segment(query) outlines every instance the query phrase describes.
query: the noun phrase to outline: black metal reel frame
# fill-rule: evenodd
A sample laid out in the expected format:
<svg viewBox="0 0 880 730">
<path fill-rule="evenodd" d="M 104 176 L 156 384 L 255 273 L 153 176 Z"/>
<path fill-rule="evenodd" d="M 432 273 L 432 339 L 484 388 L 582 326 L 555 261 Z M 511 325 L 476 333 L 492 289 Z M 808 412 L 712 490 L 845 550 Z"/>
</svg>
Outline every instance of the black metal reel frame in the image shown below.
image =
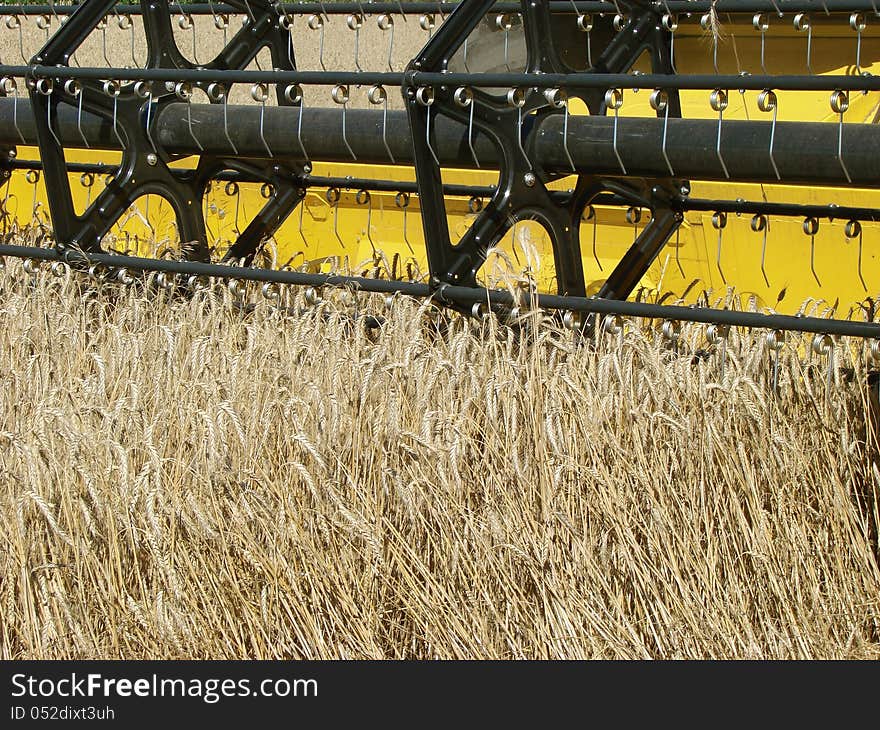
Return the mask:
<svg viewBox="0 0 880 730">
<path fill-rule="evenodd" d="M 510 94 L 523 93 L 512 102 L 478 89 L 467 90 L 473 110 L 461 105 L 461 90 L 448 86 L 424 87 L 419 84 L 419 72 L 442 72 L 461 45 L 492 5 L 494 0 L 464 0 L 407 68 L 402 89 L 412 132 L 415 164 L 432 285 L 477 286 L 476 277 L 490 247 L 496 244 L 516 221 L 533 219 L 541 223 L 552 239 L 558 290 L 561 295 L 584 296 L 586 292 L 579 237 L 580 222 L 586 205 L 602 192 L 611 191 L 634 204 L 652 209 L 652 218 L 605 283 L 599 296 L 626 299 L 682 219 L 681 213 L 671 209 L 670 201 L 688 187 L 687 182 L 670 180 L 602 179 L 581 175 L 570 197 L 560 204 L 545 186 L 555 177 L 532 162 L 533 137 L 523 141 L 520 133 L 537 124 L 539 116 L 561 113 L 540 89 L 513 89 Z M 439 113 L 468 126 L 472 116 L 474 129 L 494 142 L 500 162 L 500 177 L 496 192 L 458 243 L 451 242 L 446 216 L 440 168 L 432 152 L 432 134 L 421 133 Z M 591 73 L 620 73 L 628 70 L 649 49 L 655 73 L 672 73 L 669 51 L 669 33 L 663 30 L 658 9 L 640 0 L 620 3 L 630 13 L 621 32 L 614 36 L 596 61 Z M 527 52 L 526 73 L 567 73 L 573 70 L 562 63 L 553 43 L 549 0 L 521 0 L 521 7 Z M 593 113 L 605 113 L 604 92 L 588 90 L 578 93 Z M 677 92 L 669 93 L 669 114 L 681 116 Z"/>
<path fill-rule="evenodd" d="M 184 256 L 203 261 L 211 260 L 201 202 L 210 179 L 225 168 L 242 169 L 241 161 L 201 156 L 195 170 L 181 171 L 168 167 L 174 159 L 154 144 L 152 126 L 161 107 L 177 99 L 173 84 L 160 85 L 140 82 L 106 86 L 97 81 L 63 82 L 59 79 L 27 79 L 57 247 L 73 247 L 88 252 L 101 252 L 101 241 L 126 209 L 142 195 L 157 194 L 173 206 Z M 63 149 L 52 128 L 59 103 L 81 104 L 83 109 L 108 121 L 122 142 L 122 161 L 115 176 L 81 216 L 75 213 Z M 269 48 L 274 68 L 295 70 L 292 52 L 288 52 L 289 34 L 282 27 L 279 11 L 268 0 L 234 0 L 230 4 L 248 15 L 243 26 L 212 61 L 199 67 L 213 70 L 242 69 L 265 47 Z M 264 239 L 273 233 L 304 196 L 298 181 L 303 170 L 267 164 L 262 168 L 247 166 L 247 173 L 272 185 L 274 194 L 235 242 L 226 257 L 250 262 Z M 32 60 L 31 64 L 67 66 L 72 55 L 114 7 L 118 0 L 90 0 L 79 7 Z M 147 68 L 195 68 L 177 48 L 172 28 L 169 0 L 140 0 L 147 47 Z M 279 87 L 276 91 L 279 104 L 290 104 Z M 195 82 L 192 86 L 206 89 L 208 82 Z"/>
</svg>

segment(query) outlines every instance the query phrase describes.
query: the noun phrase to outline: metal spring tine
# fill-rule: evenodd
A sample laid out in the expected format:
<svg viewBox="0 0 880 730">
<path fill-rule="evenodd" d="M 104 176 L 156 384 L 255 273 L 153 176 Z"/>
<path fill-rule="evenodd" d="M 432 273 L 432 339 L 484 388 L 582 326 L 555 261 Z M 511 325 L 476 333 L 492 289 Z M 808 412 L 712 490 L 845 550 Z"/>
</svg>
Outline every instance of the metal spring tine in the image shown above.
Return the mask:
<svg viewBox="0 0 880 730">
<path fill-rule="evenodd" d="M 638 223 L 640 222 L 642 215 L 642 211 L 640 207 L 634 206 L 629 206 L 626 211 L 625 215 L 625 219 L 628 224 L 632 225 L 634 230 L 633 237 L 633 243 L 638 239 Z"/>
<path fill-rule="evenodd" d="M 156 239 L 156 230 L 149 213 L 150 203 L 152 195 L 149 194 L 145 196 L 145 208 L 144 215 L 147 226 L 150 232 L 151 239 L 154 243 Z"/>
<path fill-rule="evenodd" d="M 623 91 L 618 88 L 613 88 L 606 91 L 604 98 L 606 108 L 611 108 L 614 112 L 613 137 L 613 150 L 623 174 L 627 176 L 627 172 L 618 149 L 618 132 L 619 110 L 623 102 Z"/>
<path fill-rule="evenodd" d="M 119 132 L 118 127 L 118 119 L 117 115 L 118 99 L 121 90 L 121 86 L 119 82 L 115 80 L 106 80 L 103 85 L 103 92 L 113 99 L 113 114 L 112 123 L 114 134 L 119 142 L 121 147 L 125 150 L 125 145 Z"/>
<path fill-rule="evenodd" d="M 711 32 L 713 44 L 713 65 L 715 74 L 719 74 L 718 61 L 718 33 L 716 32 L 717 24 L 717 16 L 714 16 L 714 6 L 713 9 L 701 16 L 700 24 L 702 31 Z"/>
<path fill-rule="evenodd" d="M 331 91 L 331 97 L 334 102 L 342 107 L 342 131 L 343 141 L 351 156 L 354 161 L 358 159 L 347 139 L 346 120 L 347 105 L 350 99 L 348 86 L 344 84 L 336 84 Z"/>
<path fill-rule="evenodd" d="M 473 159 L 477 168 L 481 167 L 480 163 L 477 157 L 473 143 L 474 98 L 472 89 L 468 87 L 463 86 L 457 88 L 453 93 L 453 101 L 458 107 L 469 110 L 468 137 L 468 145 Z"/>
<path fill-rule="evenodd" d="M 240 235 L 241 232 L 239 223 L 240 215 L 240 191 L 239 186 L 235 181 L 230 181 L 226 183 L 224 191 L 227 196 L 231 197 L 235 197 L 236 204 L 233 227 L 236 234 Z"/>
<path fill-rule="evenodd" d="M 105 16 L 98 22 L 97 28 L 101 31 L 102 39 L 102 54 L 105 62 L 108 67 L 112 67 L 113 65 L 108 56 L 107 47 L 107 39 L 106 37 L 108 24 L 109 22 L 107 16 Z"/>
<path fill-rule="evenodd" d="M 420 28 L 428 33 L 429 41 L 432 37 L 435 24 L 435 19 L 433 13 L 425 13 L 420 16 L 419 21 Z"/>
<path fill-rule="evenodd" d="M 121 15 L 117 13 L 117 26 L 121 31 L 130 30 L 130 56 L 132 64 L 132 68 L 137 68 L 139 64 L 136 57 L 135 48 L 135 33 L 133 20 L 130 15 Z"/>
<path fill-rule="evenodd" d="M 509 35 L 512 25 L 512 21 L 509 14 L 498 14 L 495 19 L 495 24 L 498 29 L 503 31 L 504 35 L 504 64 L 507 71 L 510 72 L 511 70 L 509 62 Z"/>
<path fill-rule="evenodd" d="M 763 214 L 756 214 L 751 218 L 750 226 L 753 232 L 759 233 L 763 233 L 762 241 L 761 264 L 761 272 L 767 286 L 769 287 L 770 283 L 765 270 L 765 261 L 769 227 L 769 220 L 767 216 Z"/>
<path fill-rule="evenodd" d="M 723 230 L 727 224 L 727 214 L 723 211 L 716 211 L 712 216 L 712 226 L 718 231 L 717 242 L 716 265 L 719 271 L 723 284 L 727 284 L 726 278 L 721 264 L 722 250 Z"/>
<path fill-rule="evenodd" d="M 194 131 L 192 123 L 191 111 L 193 90 L 192 84 L 188 82 L 177 82 L 174 87 L 175 95 L 182 101 L 186 102 L 187 114 L 187 123 L 190 134 L 200 151 L 204 151 L 204 147 L 198 139 Z M 261 118 L 261 138 L 262 136 L 262 116 Z"/>
<path fill-rule="evenodd" d="M 191 15 L 185 14 L 180 17 L 178 21 L 178 26 L 183 30 L 191 29 L 192 39 L 192 53 L 193 61 L 197 66 L 200 62 L 197 56 L 197 52 L 196 31 L 195 24 Z"/>
<path fill-rule="evenodd" d="M 431 106 L 434 102 L 435 98 L 433 88 L 429 86 L 422 86 L 417 89 L 415 98 L 418 103 L 425 107 L 426 115 L 426 130 L 425 135 L 426 143 L 437 166 L 439 167 L 440 163 L 431 143 L 430 136 L 431 114 Z"/>
<path fill-rule="evenodd" d="M 544 90 L 544 96 L 548 104 L 554 109 L 562 111 L 564 116 L 563 123 L 563 147 L 572 172 L 577 172 L 569 151 L 568 140 L 568 119 L 569 121 L 568 94 L 564 89 L 556 88 L 549 88 Z"/>
<path fill-rule="evenodd" d="M 864 290 L 867 291 L 868 289 L 862 273 L 862 228 L 861 224 L 858 220 L 852 219 L 845 224 L 844 230 L 845 236 L 848 240 L 858 238 L 858 256 L 857 273 Z"/>
<path fill-rule="evenodd" d="M 252 99 L 260 104 L 260 118 L 259 135 L 265 149 L 269 157 L 273 157 L 273 154 L 264 136 L 264 123 L 266 103 L 268 96 L 268 85 L 264 83 L 254 83 L 251 88 L 251 95 Z"/>
<path fill-rule="evenodd" d="M 617 345 L 619 350 L 623 349 L 625 333 L 625 323 L 622 317 L 618 315 L 608 314 L 602 320 L 601 331 L 608 334 L 617 336 Z"/>
<path fill-rule="evenodd" d="M 207 235 L 207 240 L 211 241 L 214 247 L 220 243 L 220 230 L 222 225 L 221 220 L 223 216 L 217 206 L 211 199 L 213 189 L 213 185 L 210 180 L 204 188 L 203 201 L 203 214 L 205 222 L 205 228 Z M 210 218 L 212 213 L 217 215 L 217 232 L 216 237 L 210 225 Z"/>
<path fill-rule="evenodd" d="M 392 164 L 396 163 L 387 140 L 387 124 L 388 104 L 387 93 L 383 86 L 379 85 L 373 85 L 368 91 L 368 101 L 374 105 L 383 104 L 382 140 L 387 153 Z"/>
<path fill-rule="evenodd" d="M 24 64 L 28 64 L 28 59 L 25 54 L 23 42 L 23 30 L 21 20 L 16 14 L 7 18 L 7 28 L 12 29 L 18 29 L 19 47 L 20 56 Z"/>
<path fill-rule="evenodd" d="M 85 172 L 80 175 L 80 184 L 86 188 L 86 207 L 87 209 L 91 202 L 91 189 L 94 183 L 94 174 L 87 172 Z"/>
<path fill-rule="evenodd" d="M 324 47 L 325 25 L 324 15 L 314 14 L 308 18 L 307 25 L 312 30 L 320 30 L 319 41 L 319 63 L 323 71 L 327 71 L 324 59 Z"/>
<path fill-rule="evenodd" d="M 817 285 L 821 287 L 821 282 L 815 268 L 815 238 L 819 228 L 819 221 L 817 217 L 809 216 L 804 219 L 802 225 L 802 229 L 805 235 L 809 236 L 811 241 L 810 258 L 810 268 Z"/>
<path fill-rule="evenodd" d="M 152 93 L 152 82 L 142 80 L 134 82 L 133 89 L 135 95 L 146 101 L 146 109 L 145 132 L 153 150 L 153 154 L 159 154 L 152 136 L 151 127 L 151 119 L 153 102 Z"/>
<path fill-rule="evenodd" d="M 49 97 L 53 94 L 54 87 L 54 83 L 51 79 L 45 78 L 41 78 L 34 81 L 34 89 L 41 95 Z M 50 100 L 47 99 L 46 119 L 49 130 L 59 147 L 63 147 L 61 142 L 52 125 L 52 110 L 53 106 Z M 116 129 L 114 123 L 114 130 Z"/>
<path fill-rule="evenodd" d="M 678 355 L 680 346 L 682 325 L 680 320 L 665 320 L 661 327 L 661 332 L 665 340 L 667 340 L 671 345 L 674 353 Z"/>
<path fill-rule="evenodd" d="M 307 249 L 309 247 L 309 243 L 304 234 L 304 225 L 303 220 L 305 205 L 305 195 L 299 206 L 299 223 L 298 232 L 304 243 Z"/>
<path fill-rule="evenodd" d="M 464 40 L 462 49 L 463 55 L 463 65 L 466 72 L 470 73 L 470 69 L 468 63 L 468 40 L 467 36 Z"/>
<path fill-rule="evenodd" d="M 46 40 L 48 40 L 50 33 L 50 27 L 51 23 L 50 16 L 46 15 L 41 15 L 37 17 L 36 24 L 38 28 L 45 31 Z"/>
<path fill-rule="evenodd" d="M 760 33 L 761 40 L 760 43 L 760 56 L 762 72 L 766 75 L 767 73 L 765 62 L 766 33 L 769 29 L 769 22 L 765 14 L 761 13 L 756 13 L 753 17 L 752 23 L 754 28 Z"/>
<path fill-rule="evenodd" d="M 826 391 L 825 396 L 826 408 L 830 403 L 830 397 L 831 387 L 834 380 L 835 363 L 833 338 L 827 334 L 815 334 L 812 339 L 811 348 L 814 353 L 819 356 L 825 356 L 828 360 L 828 366 L 826 378 Z"/>
<path fill-rule="evenodd" d="M 766 341 L 768 348 L 772 353 L 773 365 L 772 390 L 775 398 L 778 388 L 778 377 L 780 358 L 780 353 L 785 343 L 785 333 L 779 330 L 774 330 L 766 334 Z"/>
<path fill-rule="evenodd" d="M 302 139 L 302 130 L 304 110 L 304 96 L 302 87 L 298 84 L 291 84 L 286 87 L 283 93 L 286 100 L 295 105 L 299 105 L 299 111 L 297 127 L 297 137 L 299 145 L 302 151 L 304 160 L 303 169 L 307 173 L 312 170 L 312 165 Z"/>
<path fill-rule="evenodd" d="M 393 16 L 389 14 L 380 14 L 377 19 L 377 26 L 382 31 L 390 31 L 387 55 L 387 66 L 390 71 L 394 71 L 392 62 L 394 43 L 394 34 L 395 32 Z"/>
<path fill-rule="evenodd" d="M 678 19 L 677 15 L 670 13 L 667 6 L 666 9 L 667 12 L 661 17 L 661 24 L 664 29 L 670 33 L 670 45 L 669 49 L 670 55 L 670 67 L 673 73 L 678 73 L 675 66 L 674 45 L 674 40 L 675 32 L 678 28 Z"/>
<path fill-rule="evenodd" d="M 591 39 L 591 32 L 593 28 L 593 20 L 591 14 L 578 14 L 577 22 L 579 30 L 585 33 L 586 39 L 586 45 L 587 67 L 588 70 L 592 68 Z"/>
<path fill-rule="evenodd" d="M 18 104 L 19 100 L 18 91 L 18 84 L 14 77 L 6 77 L 0 78 L 0 85 L 3 91 L 6 95 L 13 94 L 13 123 L 22 144 L 26 144 L 25 138 L 19 127 L 18 120 Z"/>
<path fill-rule="evenodd" d="M 377 252 L 371 232 L 373 207 L 372 209 L 372 198 L 368 190 L 362 189 L 356 193 L 355 200 L 358 205 L 367 205 L 367 217 L 366 234 L 368 242 L 370 243 L 373 255 L 375 256 Z"/>
<path fill-rule="evenodd" d="M 282 30 L 286 30 L 288 34 L 287 41 L 287 52 L 288 58 L 291 68 L 295 68 L 294 55 L 294 42 L 293 38 L 294 22 L 295 16 L 292 16 L 280 9 L 279 5 L 279 26 Z"/>
<path fill-rule="evenodd" d="M 354 31 L 355 35 L 354 48 L 354 63 L 357 71 L 363 71 L 363 70 L 359 62 L 359 41 L 360 29 L 363 24 L 363 14 L 349 14 L 346 21 L 349 29 Z"/>
<path fill-rule="evenodd" d="M 48 0 L 48 4 L 53 17 L 60 27 L 65 22 L 60 18 L 57 12 L 54 0 Z"/>
<path fill-rule="evenodd" d="M 675 235 L 675 259 L 677 267 L 683 278 L 685 274 L 682 266 L 680 262 L 680 250 L 681 246 L 680 239 L 680 235 L 681 225 L 676 226 Z"/>
<path fill-rule="evenodd" d="M 862 74 L 861 63 L 862 32 L 866 29 L 866 23 L 864 15 L 861 13 L 851 13 L 849 20 L 850 28 L 857 33 L 856 62 L 855 62 L 857 74 Z"/>
<path fill-rule="evenodd" d="M 8 207 L 11 186 L 8 183 L 5 187 L 3 203 L 3 207 L 4 215 L 1 216 L 3 224 L 3 233 L 4 235 L 8 234 L 11 221 L 10 222 L 11 217 L 9 214 L 9 205 Z M 2 257 L 0 257 L 0 263 L 2 263 Z M 2 270 L 2 266 L 0 266 L 0 270 Z"/>
<path fill-rule="evenodd" d="M 415 252 L 408 238 L 407 225 L 407 211 L 410 201 L 410 197 L 408 193 L 404 192 L 398 192 L 395 196 L 395 205 L 402 210 L 403 221 L 402 222 L 402 232 L 404 240 L 411 254 Z"/>
<path fill-rule="evenodd" d="M 807 32 L 807 43 L 806 64 L 808 73 L 812 76 L 813 72 L 811 62 L 812 28 L 809 13 L 799 13 L 794 16 L 793 25 L 797 32 Z"/>
<path fill-rule="evenodd" d="M 408 20 L 402 4 L 402 0 L 397 0 L 397 5 L 405 23 L 409 21 Z"/>
<path fill-rule="evenodd" d="M 837 158 L 840 166 L 845 175 L 848 182 L 851 184 L 852 180 L 842 156 L 842 146 L 844 119 L 844 115 L 849 106 L 849 96 L 847 92 L 838 89 L 832 92 L 830 99 L 830 103 L 832 111 L 839 116 Z"/>
<path fill-rule="evenodd" d="M 675 174 L 667 152 L 667 144 L 669 113 L 668 92 L 662 89 L 655 89 L 649 97 L 649 103 L 654 112 L 663 113 L 664 119 L 661 146 L 661 151 L 671 176 L 674 178 Z"/>
<path fill-rule="evenodd" d="M 83 99 L 84 91 L 80 82 L 75 79 L 69 79 L 64 82 L 63 88 L 66 94 L 77 99 L 77 128 L 85 147 L 90 148 L 88 141 L 82 129 L 82 119 Z"/>
<path fill-rule="evenodd" d="M 339 204 L 341 196 L 341 191 L 337 188 L 333 187 L 328 189 L 326 193 L 326 199 L 334 207 L 334 235 L 344 250 L 346 247 L 338 231 L 338 220 Z"/>
<path fill-rule="evenodd" d="M 522 139 L 522 132 L 523 134 L 522 123 L 523 119 L 522 114 L 522 110 L 525 104 L 526 96 L 525 91 L 521 88 L 515 88 L 509 90 L 506 97 L 508 106 L 517 109 L 517 144 L 524 158 L 531 166 L 523 146 Z"/>
<path fill-rule="evenodd" d="M 710 104 L 712 109 L 718 113 L 717 141 L 716 142 L 716 154 L 722 167 L 725 177 L 730 178 L 729 172 L 721 152 L 721 141 L 722 135 L 723 113 L 728 105 L 728 94 L 726 90 L 720 89 L 714 89 L 710 95 Z"/>
<path fill-rule="evenodd" d="M 233 141 L 229 132 L 228 121 L 228 101 L 229 93 L 226 87 L 222 84 L 218 82 L 212 82 L 207 86 L 206 93 L 209 99 L 214 102 L 222 102 L 223 108 L 223 114 L 224 134 L 234 153 L 238 154 L 237 148 Z"/>
<path fill-rule="evenodd" d="M 38 170 L 28 170 L 25 177 L 27 182 L 33 185 L 33 193 L 32 208 L 33 214 L 32 221 L 36 221 L 38 222 L 36 213 L 37 211 L 37 185 L 40 179 L 40 174 Z"/>
<path fill-rule="evenodd" d="M 778 101 L 776 93 L 768 89 L 764 89 L 758 96 L 757 102 L 759 110 L 766 113 L 772 112 L 772 116 L 769 149 L 769 157 L 777 180 L 781 180 L 781 176 L 774 158 L 774 146 L 778 106 Z"/>
<path fill-rule="evenodd" d="M 622 17 L 625 15 L 624 14 L 618 2 L 618 0 L 611 0 L 615 8 L 617 15 Z"/>
<path fill-rule="evenodd" d="M 597 252 L 597 230 L 598 224 L 596 210 L 592 204 L 587 204 L 581 216 L 582 221 L 588 221 L 592 220 L 593 224 L 592 241 L 592 253 L 595 261 L 600 271 L 604 271 Z"/>
<path fill-rule="evenodd" d="M 223 45 L 224 47 L 228 45 L 228 31 L 229 19 L 227 15 L 223 14 L 214 14 L 214 24 L 215 28 L 223 31 Z"/>
</svg>

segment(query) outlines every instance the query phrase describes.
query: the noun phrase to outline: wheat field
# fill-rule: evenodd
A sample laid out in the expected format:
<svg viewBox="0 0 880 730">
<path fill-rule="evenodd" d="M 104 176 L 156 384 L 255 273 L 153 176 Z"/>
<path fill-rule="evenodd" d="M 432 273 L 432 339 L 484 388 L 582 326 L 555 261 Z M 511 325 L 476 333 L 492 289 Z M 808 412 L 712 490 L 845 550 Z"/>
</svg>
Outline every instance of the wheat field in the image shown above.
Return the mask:
<svg viewBox="0 0 880 730">
<path fill-rule="evenodd" d="M 791 340 L 780 354 L 775 395 L 771 359 L 762 333 L 734 332 L 725 353 L 694 357 L 703 330 L 688 326 L 675 350 L 647 323 L 584 344 L 532 313 L 522 329 L 452 318 L 438 328 L 427 303 L 364 297 L 357 301 L 330 291 L 318 307 L 307 307 L 301 291 L 287 292 L 291 309 L 278 310 L 254 296 L 255 308 L 244 311 L 226 290 L 187 298 L 117 286 L 96 287 L 80 276 L 27 275 L 10 261 L 0 276 L 0 621 L 3 658 L 880 658 L 880 574 L 876 531 L 880 474 L 869 439 L 866 371 L 857 343 L 838 343 L 830 386 L 827 362 Z M 363 326 L 367 312 L 386 318 L 377 330 Z"/>
</svg>

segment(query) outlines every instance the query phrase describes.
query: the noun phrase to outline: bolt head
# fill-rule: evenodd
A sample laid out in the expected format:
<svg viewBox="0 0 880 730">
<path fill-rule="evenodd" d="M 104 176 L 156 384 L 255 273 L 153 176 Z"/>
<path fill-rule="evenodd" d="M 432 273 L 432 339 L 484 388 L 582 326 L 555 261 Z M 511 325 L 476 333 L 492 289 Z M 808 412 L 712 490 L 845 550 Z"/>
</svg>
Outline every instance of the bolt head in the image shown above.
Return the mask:
<svg viewBox="0 0 880 730">
<path fill-rule="evenodd" d="M 17 157 L 17 151 L 14 149 L 10 149 L 7 154 L 8 159 L 13 159 Z"/>
<path fill-rule="evenodd" d="M 524 175 L 523 180 L 524 184 L 528 187 L 532 187 L 536 184 L 537 180 L 536 176 L 533 172 L 529 172 Z"/>
<path fill-rule="evenodd" d="M 683 197 L 686 197 L 690 195 L 691 189 L 689 182 L 681 182 L 680 188 L 680 192 Z"/>
<path fill-rule="evenodd" d="M 148 153 L 146 157 L 147 164 L 151 166 L 155 166 L 158 161 L 158 156 L 154 153 Z"/>
</svg>

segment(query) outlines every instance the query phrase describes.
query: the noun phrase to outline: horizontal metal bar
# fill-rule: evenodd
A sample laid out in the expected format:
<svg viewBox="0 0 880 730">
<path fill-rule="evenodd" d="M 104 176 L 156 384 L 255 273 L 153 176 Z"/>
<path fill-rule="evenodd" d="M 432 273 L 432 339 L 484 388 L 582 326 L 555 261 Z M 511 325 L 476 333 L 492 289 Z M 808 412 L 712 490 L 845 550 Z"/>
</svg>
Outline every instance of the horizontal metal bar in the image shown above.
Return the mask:
<svg viewBox="0 0 880 730">
<path fill-rule="evenodd" d="M 713 5 L 718 13 L 750 13 L 763 11 L 781 15 L 787 12 L 829 12 L 876 11 L 876 5 L 869 0 L 804 0 L 782 3 L 771 0 L 719 0 L 715 3 L 710 0 L 671 0 L 664 4 L 671 12 L 700 13 L 708 11 Z M 420 0 L 397 2 L 325 2 L 279 3 L 282 11 L 289 14 L 318 14 L 335 15 L 362 12 L 366 14 L 415 14 L 432 13 L 449 14 L 458 7 L 458 2 L 425 2 Z M 80 5 L 52 4 L 8 4 L 6 15 L 68 15 L 73 13 Z M 611 0 L 577 1 L 558 0 L 549 3 L 554 12 L 573 12 L 573 4 L 577 11 L 587 13 L 616 12 Z M 189 15 L 236 14 L 242 12 L 226 3 L 174 3 L 172 9 Z M 520 2 L 497 2 L 488 12 L 511 13 L 521 10 Z M 123 15 L 141 15 L 141 5 L 120 3 L 113 11 Z"/>
<path fill-rule="evenodd" d="M 562 114 L 545 118 L 533 132 L 536 161 L 553 173 L 571 172 L 565 143 L 579 173 L 621 175 L 619 153 L 629 175 L 664 178 L 671 176 L 661 146 L 663 120 L 652 118 L 619 118 L 617 153 L 612 143 L 615 120 L 610 117 L 576 116 L 569 118 L 567 136 Z M 880 126 L 864 124 L 844 125 L 843 152 L 850 183 L 837 160 L 838 125 L 825 123 L 779 122 L 774 135 L 774 160 L 784 182 L 796 184 L 831 183 L 837 185 L 880 186 Z M 677 177 L 700 179 L 726 179 L 717 156 L 717 120 L 669 119 L 666 152 Z M 158 142 L 171 153 L 194 151 L 189 122 L 206 151 L 221 155 L 233 152 L 224 132 L 222 106 L 170 104 L 158 115 Z M 731 179 L 746 182 L 778 182 L 768 154 L 771 122 L 736 121 L 724 123 L 721 148 Z M 352 160 L 342 136 L 342 110 L 306 107 L 303 113 L 303 147 L 314 160 L 342 161 Z M 382 141 L 383 113 L 369 110 L 348 110 L 346 114 L 346 141 L 361 162 L 390 163 Z M 267 144 L 275 154 L 303 157 L 296 133 L 300 109 L 289 107 L 265 108 L 262 130 Z M 467 142 L 467 127 L 442 117 L 435 124 L 436 141 L 435 152 L 442 163 L 452 166 L 475 167 Z M 241 155 L 264 157 L 267 153 L 259 135 L 261 110 L 256 107 L 234 107 L 229 116 L 237 121 L 228 131 Z M 410 164 L 413 158 L 408 120 L 403 112 L 388 112 L 385 136 L 397 164 Z M 475 153 L 483 166 L 497 165 L 497 151 L 484 136 L 475 135 Z"/>
<path fill-rule="evenodd" d="M 673 209 L 684 211 L 719 212 L 750 214 L 762 214 L 779 217 L 812 217 L 831 220 L 852 220 L 880 222 L 880 209 L 846 206 L 768 202 L 748 200 L 705 199 L 686 197 L 681 197 L 673 200 Z M 301 178 L 304 185 L 317 188 L 338 188 L 344 190 L 367 190 L 371 192 L 403 192 L 418 196 L 418 187 L 416 182 L 366 178 L 306 175 Z M 443 193 L 448 196 L 488 198 L 495 192 L 495 186 L 443 184 Z M 119 167 L 110 164 L 69 162 L 66 166 L 69 173 L 114 174 Z M 221 181 L 260 182 L 255 178 L 251 179 L 239 172 L 227 170 L 219 173 L 214 179 Z M 630 205 L 629 201 L 609 193 L 600 195 L 592 202 L 596 205 Z M 9 164 L 12 169 L 31 170 L 42 170 L 42 161 L 16 159 Z M 561 201 L 570 196 L 570 191 L 550 191 L 551 198 Z"/>
<path fill-rule="evenodd" d="M 728 213 L 759 214 L 788 217 L 813 217 L 821 219 L 838 220 L 880 221 L 880 210 L 862 207 L 840 206 L 834 204 L 818 205 L 738 200 L 715 200 L 691 198 L 686 198 L 675 202 L 675 208 L 683 211 L 724 212 Z"/>
<path fill-rule="evenodd" d="M 187 276 L 210 277 L 268 283 L 323 287 L 347 287 L 366 292 L 388 294 L 397 293 L 420 298 L 435 297 L 442 303 L 469 305 L 484 303 L 490 306 L 510 308 L 521 304 L 507 291 L 446 285 L 436 290 L 423 283 L 396 281 L 350 276 L 264 269 L 106 254 L 86 254 L 70 249 L 63 256 L 53 249 L 0 245 L 0 255 L 46 261 L 63 261 L 72 265 L 97 265 L 133 271 L 152 271 Z M 869 338 L 880 338 L 880 323 L 705 308 L 543 294 L 536 294 L 530 300 L 540 309 L 606 314 L 707 323 L 725 324 L 731 326 Z"/>
<path fill-rule="evenodd" d="M 841 154 L 849 176 L 849 181 L 838 158 L 839 125 L 833 123 L 813 122 L 776 122 L 772 163 L 769 154 L 772 125 L 770 121 L 723 121 L 720 148 L 724 166 L 718 156 L 718 119 L 668 119 L 666 146 L 667 164 L 662 147 L 664 120 L 655 118 L 620 118 L 617 122 L 617 153 L 613 144 L 615 120 L 612 116 L 570 117 L 568 128 L 568 150 L 580 172 L 610 175 L 622 174 L 620 160 L 629 176 L 654 178 L 670 177 L 670 163 L 675 177 L 703 180 L 868 187 L 880 187 L 880 124 L 844 124 Z M 564 122 L 561 114 L 546 119 L 536 130 L 535 151 L 536 159 L 553 171 L 569 169 L 564 144 Z M 777 179 L 774 161 L 780 175 Z"/>
<path fill-rule="evenodd" d="M 510 88 L 519 87 L 579 89 L 651 89 L 712 90 L 717 89 L 734 90 L 770 90 L 832 91 L 838 89 L 849 91 L 880 91 L 880 76 L 832 75 L 708 74 L 611 74 L 582 72 L 566 74 L 552 73 L 445 73 L 412 71 L 411 82 L 418 86 L 469 86 L 479 88 Z"/>
<path fill-rule="evenodd" d="M 663 119 L 621 117 L 617 123 L 617 153 L 612 143 L 615 120 L 611 117 L 571 116 L 566 136 L 562 114 L 547 116 L 533 132 L 535 160 L 549 173 L 564 174 L 571 171 L 565 144 L 578 172 L 612 176 L 622 174 L 618 153 L 629 175 L 666 179 L 671 176 L 661 146 Z M 880 187 L 880 124 L 844 124 L 842 151 L 849 182 L 837 158 L 838 124 L 816 122 L 778 122 L 775 131 L 774 158 L 782 183 L 872 187 Z M 343 142 L 341 108 L 304 107 L 301 148 L 297 133 L 300 107 L 265 107 L 262 124 L 263 138 L 276 158 L 304 161 L 302 146 L 312 161 L 352 162 L 349 146 L 361 163 L 392 164 L 383 141 L 383 112 L 353 108 L 346 111 L 346 134 Z M 268 153 L 260 135 L 260 106 L 229 106 L 226 115 L 235 122 L 225 131 L 223 105 L 171 103 L 157 115 L 155 141 L 170 154 L 207 154 L 223 157 L 268 158 Z M 717 153 L 717 120 L 669 119 L 666 154 L 677 178 L 715 180 L 726 180 Z M 721 152 L 732 181 L 779 183 L 769 157 L 770 121 L 733 121 L 723 123 Z M 75 106 L 61 104 L 54 130 L 66 147 L 84 147 L 83 135 L 91 148 L 119 149 L 119 141 L 108 121 L 84 112 L 80 127 Z M 436 153 L 443 166 L 475 168 L 467 142 L 467 127 L 443 116 L 434 125 Z M 33 119 L 28 102 L 18 100 L 18 127 L 13 123 L 15 99 L 0 97 L 0 145 L 12 145 L 37 142 Z M 413 153 L 409 123 L 404 112 L 388 112 L 385 137 L 397 165 L 412 165 Z M 488 139 L 478 133 L 474 137 L 475 152 L 483 168 L 497 167 L 497 152 Z"/>
<path fill-rule="evenodd" d="M 0 65 L 0 76 L 60 79 L 117 80 L 127 82 L 140 80 L 159 81 L 219 82 L 226 84 L 255 83 L 321 85 L 340 83 L 355 85 L 378 85 L 397 87 L 407 85 L 407 77 L 415 86 L 467 86 L 477 88 L 513 88 L 517 87 L 579 89 L 657 89 L 705 90 L 724 89 L 794 91 L 880 91 L 880 75 L 860 75 L 680 74 L 611 74 L 582 72 L 566 74 L 554 73 L 442 73 L 422 71 L 396 72 L 171 69 L 154 68 L 144 69 L 98 67 L 67 67 L 30 65 Z"/>
</svg>

